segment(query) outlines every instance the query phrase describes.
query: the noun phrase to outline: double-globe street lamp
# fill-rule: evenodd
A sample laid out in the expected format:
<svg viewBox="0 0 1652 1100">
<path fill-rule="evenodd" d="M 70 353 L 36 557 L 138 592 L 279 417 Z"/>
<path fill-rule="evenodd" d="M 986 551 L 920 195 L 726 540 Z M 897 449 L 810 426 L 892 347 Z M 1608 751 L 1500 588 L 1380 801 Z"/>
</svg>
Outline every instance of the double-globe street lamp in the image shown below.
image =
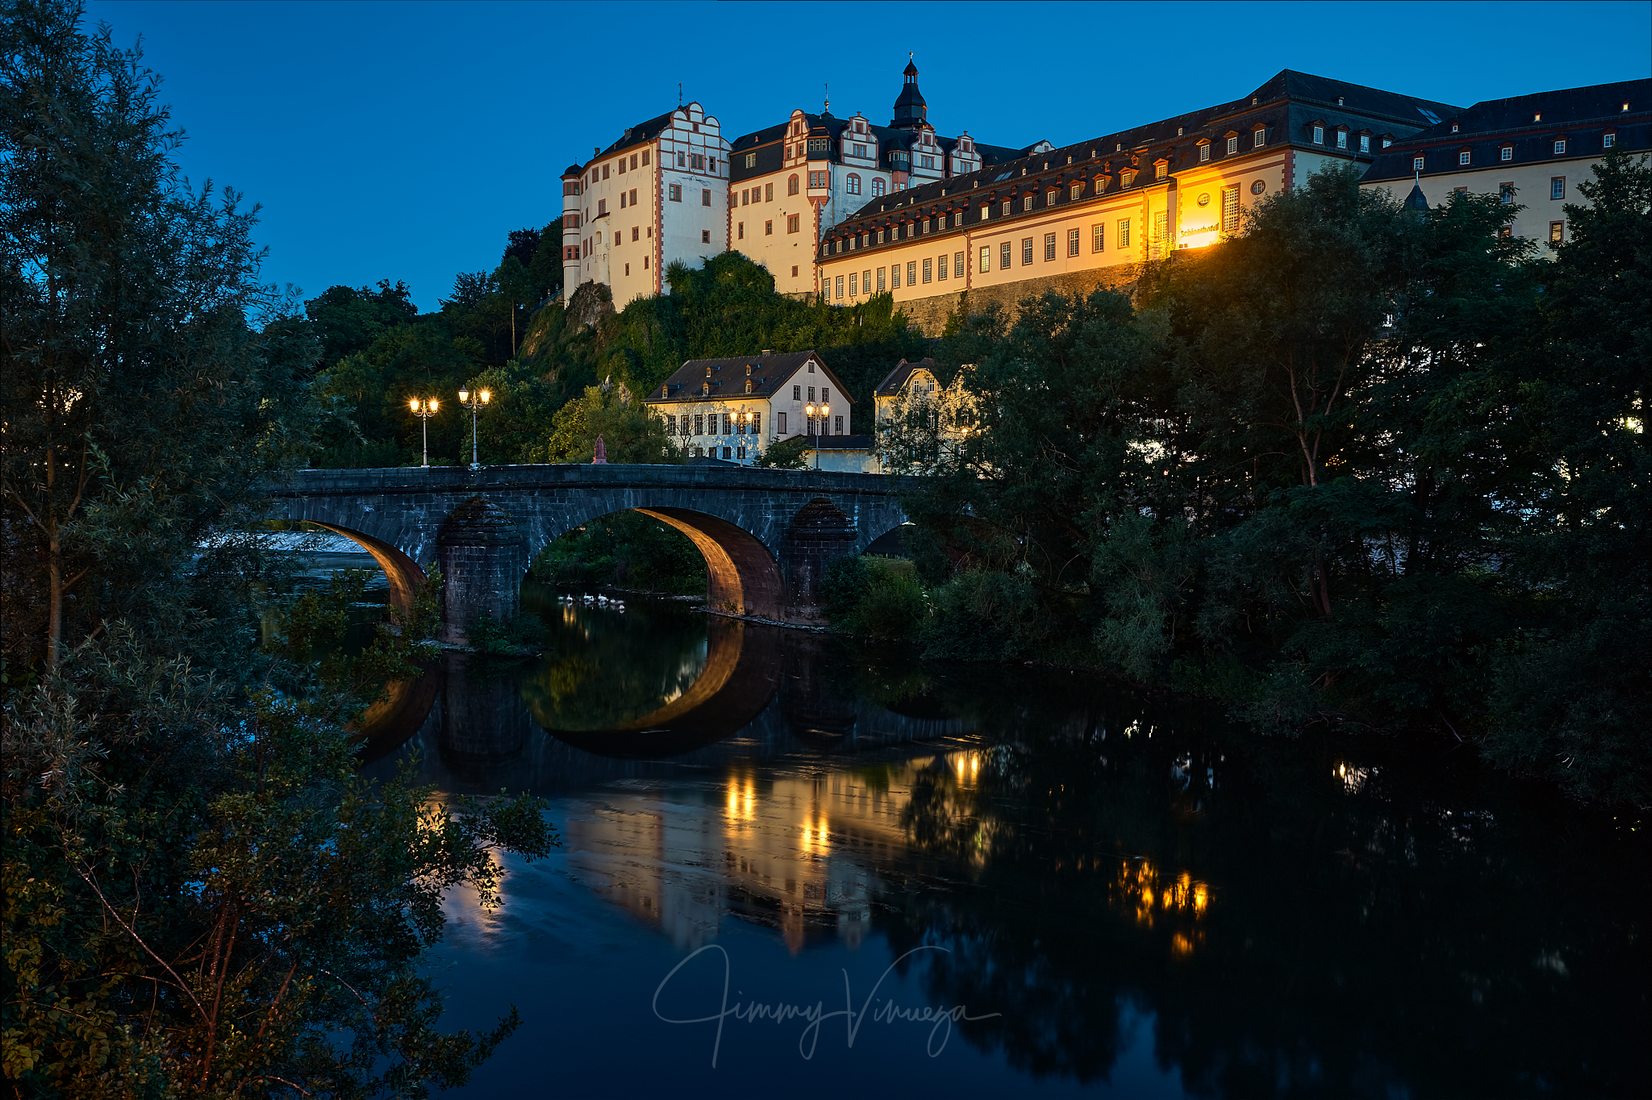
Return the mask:
<svg viewBox="0 0 1652 1100">
<path fill-rule="evenodd" d="M 473 392 L 467 389 L 458 390 L 460 405 L 472 411 L 473 433 L 473 453 L 470 468 L 475 471 L 480 469 L 477 441 L 477 412 L 491 401 L 491 391 L 485 388 Z"/>
<path fill-rule="evenodd" d="M 410 409 L 414 415 L 421 419 L 423 431 L 423 456 L 422 467 L 428 468 L 428 420 L 438 413 L 439 401 L 434 397 L 423 398 L 415 397 L 409 400 Z"/>
<path fill-rule="evenodd" d="M 821 433 L 817 428 L 815 418 L 817 413 L 823 423 L 829 415 L 831 406 L 827 403 L 817 404 L 809 403 L 805 408 L 812 434 L 815 438 L 814 451 L 814 466 L 817 471 L 819 467 L 819 460 L 818 443 Z"/>
</svg>

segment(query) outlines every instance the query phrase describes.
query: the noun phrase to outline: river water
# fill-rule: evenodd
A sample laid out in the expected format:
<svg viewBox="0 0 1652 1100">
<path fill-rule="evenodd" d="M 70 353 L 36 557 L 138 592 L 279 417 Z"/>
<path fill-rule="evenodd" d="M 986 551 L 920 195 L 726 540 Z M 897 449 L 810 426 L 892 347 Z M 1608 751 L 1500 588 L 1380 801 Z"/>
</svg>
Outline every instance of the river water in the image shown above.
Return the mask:
<svg viewBox="0 0 1652 1100">
<path fill-rule="evenodd" d="M 493 666 L 452 656 L 381 709 L 366 768 L 381 775 L 409 761 L 442 796 L 528 790 L 542 795 L 565 846 L 538 862 L 506 857 L 500 909 L 456 893 L 427 973 L 447 993 L 447 1026 L 486 1027 L 515 1004 L 523 1023 L 458 1096 L 738 1094 L 755 1086 L 793 1096 L 891 1095 L 1316 1096 L 1338 1097 L 1645 1096 L 1651 1090 L 1647 850 L 1642 832 L 1479 770 L 1464 754 L 1326 739 L 1258 739 L 1206 713 L 1065 673 L 926 666 L 801 634 L 707 618 L 675 605 L 573 606 L 535 595 L 554 640 L 543 659 Z"/>
</svg>

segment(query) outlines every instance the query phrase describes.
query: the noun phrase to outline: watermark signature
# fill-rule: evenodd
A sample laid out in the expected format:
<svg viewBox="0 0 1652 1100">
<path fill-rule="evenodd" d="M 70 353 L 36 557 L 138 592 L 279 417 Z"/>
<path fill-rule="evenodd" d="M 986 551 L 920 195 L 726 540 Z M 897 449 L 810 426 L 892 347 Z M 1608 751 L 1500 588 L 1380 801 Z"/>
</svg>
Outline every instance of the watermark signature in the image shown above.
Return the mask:
<svg viewBox="0 0 1652 1100">
<path fill-rule="evenodd" d="M 929 944 L 913 948 L 892 961 L 856 1008 L 847 969 L 843 970 L 843 1008 L 827 1008 L 824 1000 L 796 1003 L 731 1000 L 731 967 L 728 952 L 715 942 L 695 950 L 673 967 L 656 989 L 651 1006 L 656 1018 L 667 1024 L 715 1024 L 710 1065 L 716 1069 L 726 1022 L 733 1020 L 744 1024 L 801 1022 L 803 1026 L 798 1039 L 798 1050 L 804 1061 L 813 1059 L 825 1023 L 841 1019 L 844 1023 L 846 1047 L 852 1049 L 863 1025 L 869 1020 L 884 1024 L 916 1023 L 930 1025 L 925 1049 L 930 1058 L 938 1057 L 946 1047 L 956 1023 L 999 1018 L 1001 1013 L 970 1014 L 965 1006 L 905 1005 L 877 996 L 886 978 L 903 961 L 924 951 L 950 953 L 950 949 Z M 703 1015 L 677 1016 L 662 1013 L 660 999 L 677 976 L 695 960 L 713 953 L 721 960 L 722 987 L 720 1001 Z M 715 960 L 705 964 L 716 967 Z"/>
</svg>

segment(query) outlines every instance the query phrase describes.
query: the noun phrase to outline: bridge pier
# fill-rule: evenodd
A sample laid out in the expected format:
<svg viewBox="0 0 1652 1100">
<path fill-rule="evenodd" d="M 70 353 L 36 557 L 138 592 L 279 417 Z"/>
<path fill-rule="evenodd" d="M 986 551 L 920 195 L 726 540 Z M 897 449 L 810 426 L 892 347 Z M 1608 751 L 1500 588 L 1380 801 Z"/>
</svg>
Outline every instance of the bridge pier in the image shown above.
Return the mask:
<svg viewBox="0 0 1652 1100">
<path fill-rule="evenodd" d="M 444 582 L 443 613 L 440 638 L 445 642 L 468 646 L 469 632 L 483 615 L 502 625 L 510 620 L 518 611 L 521 580 L 529 564 L 526 542 L 514 518 L 502 508 L 477 496 L 464 501 L 442 524 L 438 538 L 438 554 Z"/>
<path fill-rule="evenodd" d="M 816 500 L 801 509 L 791 525 L 782 554 L 782 563 L 789 591 L 789 613 L 786 618 L 807 622 L 820 619 L 825 573 L 833 561 L 855 553 L 856 531 L 853 521 L 840 509 L 824 500 Z"/>
</svg>

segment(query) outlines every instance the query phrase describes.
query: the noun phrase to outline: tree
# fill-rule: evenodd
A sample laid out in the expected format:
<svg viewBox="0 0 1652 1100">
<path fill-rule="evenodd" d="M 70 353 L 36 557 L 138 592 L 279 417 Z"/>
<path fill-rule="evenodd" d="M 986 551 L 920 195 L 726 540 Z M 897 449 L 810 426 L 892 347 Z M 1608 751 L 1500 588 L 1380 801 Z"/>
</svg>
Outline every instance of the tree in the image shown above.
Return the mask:
<svg viewBox="0 0 1652 1100">
<path fill-rule="evenodd" d="M 330 368 L 346 356 L 366 350 L 380 336 L 388 330 L 415 320 L 418 315 L 405 282 L 391 283 L 384 278 L 374 287 L 353 288 L 337 284 L 305 303 L 305 311 L 316 337 L 321 343 L 320 368 Z"/>
<path fill-rule="evenodd" d="M 538 460 L 554 462 L 591 462 L 596 441 L 599 436 L 604 440 L 608 461 L 619 463 L 666 463 L 682 461 L 680 453 L 666 435 L 662 419 L 652 413 L 622 385 L 606 382 L 600 385 L 588 387 L 580 399 L 570 402 L 557 411 L 552 420 L 550 435 Z"/>
<path fill-rule="evenodd" d="M 0 957 L 0 1067 L 16 1095 L 420 1094 L 428 1083 L 459 1083 L 513 1020 L 481 1036 L 437 1032 L 440 999 L 416 971 L 417 954 L 439 934 L 442 893 L 469 881 L 487 898 L 497 880 L 489 852 L 505 845 L 539 853 L 553 840 L 535 804 L 516 800 L 443 807 L 403 783 L 374 787 L 360 779 L 342 719 L 365 702 L 257 641 L 279 574 L 247 530 L 266 514 L 257 489 L 306 447 L 305 375 L 318 345 L 300 326 L 250 323 L 270 316 L 248 213 L 233 194 L 185 188 L 170 158 L 177 139 L 137 53 L 80 30 L 80 8 L 50 0 L 8 0 L 0 10 L 0 192 L 4 514 L 0 514 L 6 602 L 0 792 L 7 835 L 0 864 L 5 952 Z"/>
</svg>

